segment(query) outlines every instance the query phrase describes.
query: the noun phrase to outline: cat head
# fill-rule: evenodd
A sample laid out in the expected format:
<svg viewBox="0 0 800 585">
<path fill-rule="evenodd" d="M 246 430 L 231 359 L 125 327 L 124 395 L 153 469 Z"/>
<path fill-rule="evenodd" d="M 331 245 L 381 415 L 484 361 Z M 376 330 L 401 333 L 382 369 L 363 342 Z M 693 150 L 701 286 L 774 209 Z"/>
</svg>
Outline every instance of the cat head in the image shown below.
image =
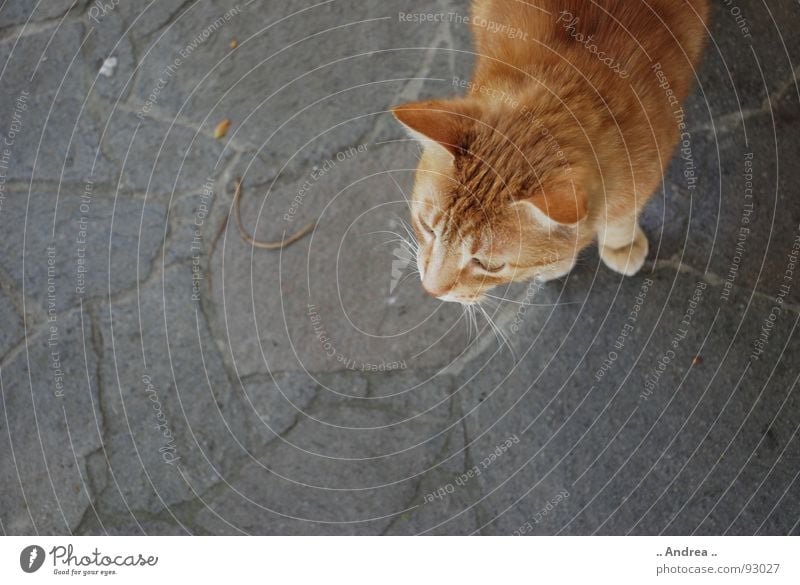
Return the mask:
<svg viewBox="0 0 800 585">
<path fill-rule="evenodd" d="M 393 108 L 394 115 L 422 145 L 423 151 L 417 171 L 411 205 L 412 223 L 418 239 L 417 262 L 424 290 L 441 300 L 472 304 L 480 302 L 489 290 L 497 286 L 536 277 L 547 279 L 565 274 L 574 266 L 577 254 L 588 241 L 586 223 L 589 211 L 588 189 L 579 140 L 569 121 L 543 113 L 526 115 L 469 98 L 413 103 Z"/>
</svg>

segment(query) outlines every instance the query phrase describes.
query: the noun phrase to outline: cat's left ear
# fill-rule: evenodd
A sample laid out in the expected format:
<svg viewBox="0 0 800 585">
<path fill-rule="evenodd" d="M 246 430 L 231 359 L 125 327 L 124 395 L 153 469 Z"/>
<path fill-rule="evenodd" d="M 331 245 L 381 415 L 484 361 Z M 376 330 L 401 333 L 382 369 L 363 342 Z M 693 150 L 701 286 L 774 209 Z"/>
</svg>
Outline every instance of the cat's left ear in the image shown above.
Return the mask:
<svg viewBox="0 0 800 585">
<path fill-rule="evenodd" d="M 399 121 L 406 126 L 411 135 L 425 144 L 431 144 L 442 148 L 454 157 L 462 152 L 465 146 L 464 141 L 468 129 L 477 117 L 478 109 L 476 105 L 467 99 L 457 99 L 455 100 L 433 100 L 411 103 L 392 108 L 392 112 Z"/>
<path fill-rule="evenodd" d="M 588 216 L 588 197 L 585 189 L 573 181 L 566 180 L 553 185 L 541 188 L 530 197 L 523 199 L 520 203 L 532 206 L 537 214 L 557 224 L 566 225 L 575 225 Z"/>
</svg>

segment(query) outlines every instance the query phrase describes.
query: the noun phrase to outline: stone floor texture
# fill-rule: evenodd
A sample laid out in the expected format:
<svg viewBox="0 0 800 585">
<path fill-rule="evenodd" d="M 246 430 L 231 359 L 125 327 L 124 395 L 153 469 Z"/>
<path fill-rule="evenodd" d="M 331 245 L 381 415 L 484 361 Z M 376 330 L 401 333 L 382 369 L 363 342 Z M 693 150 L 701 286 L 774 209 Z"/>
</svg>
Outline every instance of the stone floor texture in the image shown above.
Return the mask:
<svg viewBox="0 0 800 585">
<path fill-rule="evenodd" d="M 459 307 L 427 298 L 388 232 L 401 231 L 418 152 L 388 111 L 394 103 L 455 94 L 454 83 L 469 76 L 473 59 L 467 0 L 171 0 L 120 2 L 6 0 L 0 9 L 0 528 L 2 534 L 615 534 L 800 534 L 800 263 L 800 5 L 794 0 L 716 0 L 708 45 L 686 110 L 691 158 L 676 156 L 642 220 L 652 248 L 643 272 L 629 279 L 607 270 L 590 247 L 572 274 L 536 289 L 517 284 L 489 314 L 509 339 L 502 345 L 484 321 L 471 331 Z M 234 178 L 244 178 L 243 223 L 260 239 L 278 239 L 319 217 L 314 234 L 281 252 L 254 249 L 240 238 L 230 218 Z M 685 176 L 689 162 L 695 167 L 695 186 Z"/>
</svg>

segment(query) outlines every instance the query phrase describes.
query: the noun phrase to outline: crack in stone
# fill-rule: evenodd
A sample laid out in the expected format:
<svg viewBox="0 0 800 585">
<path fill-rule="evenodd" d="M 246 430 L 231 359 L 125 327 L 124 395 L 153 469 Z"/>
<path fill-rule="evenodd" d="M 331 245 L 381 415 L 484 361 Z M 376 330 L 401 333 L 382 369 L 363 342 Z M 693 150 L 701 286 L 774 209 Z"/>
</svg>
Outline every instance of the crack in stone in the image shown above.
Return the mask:
<svg viewBox="0 0 800 585">
<path fill-rule="evenodd" d="M 164 22 L 156 27 L 148 36 L 150 37 L 162 30 L 170 28 L 173 24 L 177 22 L 182 15 L 187 11 L 189 6 L 197 3 L 197 0 L 184 0 L 177 8 L 168 14 Z"/>
<path fill-rule="evenodd" d="M 461 408 L 460 399 L 455 397 L 452 391 L 448 393 L 448 400 L 450 400 L 450 411 L 447 423 L 450 424 L 456 421 L 460 420 L 461 424 L 457 426 L 461 427 L 462 438 L 465 446 L 463 450 L 464 456 L 464 472 L 470 469 L 467 464 L 467 438 L 464 420 L 462 416 L 463 409 Z M 416 502 L 420 500 L 421 491 L 423 483 L 429 478 L 430 469 L 427 474 L 421 474 L 415 485 L 412 496 L 402 508 L 408 510 Z M 453 429 L 451 429 L 443 446 L 434 456 L 434 461 L 438 461 L 450 450 L 453 439 Z M 398 514 L 381 533 L 382 536 L 388 534 L 403 517 L 403 514 Z M 438 464 L 434 468 L 433 474 L 437 477 L 441 476 L 442 481 L 450 477 L 449 475 L 435 468 Z M 455 380 L 452 376 L 448 376 L 451 391 L 455 384 Z M 470 492 L 470 487 L 466 489 Z M 414 511 L 409 511 L 408 515 Z M 452 454 L 448 459 L 452 458 Z"/>
<path fill-rule="evenodd" d="M 323 404 L 320 410 L 316 412 L 317 402 L 321 402 L 322 386 L 317 385 L 317 394 L 303 411 L 315 415 L 321 414 L 327 409 L 331 407 L 338 408 L 344 407 L 371 412 L 378 412 L 393 415 L 402 419 L 408 417 L 408 411 L 398 409 L 397 407 L 388 406 L 383 404 L 378 400 L 367 400 L 356 398 L 343 398 L 338 402 L 333 405 L 329 404 Z M 442 417 L 429 414 L 417 414 L 418 420 L 435 421 L 442 420 Z"/>
<path fill-rule="evenodd" d="M 96 369 L 95 373 L 98 387 L 98 410 L 101 416 L 101 424 L 100 433 L 102 445 L 103 450 L 107 433 L 107 420 L 108 418 L 107 409 L 104 403 L 104 395 L 105 385 L 102 368 L 104 361 L 105 355 L 103 338 L 96 307 L 89 303 L 86 311 L 89 317 L 90 329 L 90 343 L 97 359 Z"/>
<path fill-rule="evenodd" d="M 184 116 L 175 115 L 170 118 L 170 112 L 156 104 L 152 104 L 147 114 L 147 119 L 158 123 L 185 129 L 192 131 L 198 136 L 204 137 L 216 143 L 221 142 L 214 137 L 214 128 L 199 125 L 190 119 Z M 131 98 L 125 102 L 116 104 L 116 110 L 127 113 L 136 115 L 141 111 L 144 104 L 136 98 Z M 224 148 L 240 154 L 255 151 L 255 146 L 247 144 L 242 144 L 232 139 L 227 139 Z"/>
<path fill-rule="evenodd" d="M 436 470 L 433 474 L 421 474 L 415 483 L 411 496 L 408 500 L 402 507 L 406 512 L 397 513 L 383 531 L 379 532 L 381 536 L 387 536 L 395 528 L 397 524 L 419 509 L 424 504 L 417 504 L 416 508 L 411 509 L 415 503 L 420 501 L 422 496 L 422 487 L 426 480 L 431 479 L 431 475 L 436 478 L 438 478 L 443 482 L 450 477 L 448 474 Z M 436 459 L 445 453 L 449 444 L 449 436 L 447 442 L 446 440 L 445 445 L 435 456 Z"/>
<path fill-rule="evenodd" d="M 654 262 L 646 262 L 644 267 L 656 271 L 664 266 L 677 272 L 681 272 L 694 275 L 703 279 L 706 283 L 715 288 L 721 288 L 726 281 L 721 277 L 711 272 L 702 272 L 689 264 L 681 261 L 674 257 L 667 259 L 658 259 Z M 732 288 L 745 294 L 751 294 L 758 299 L 774 303 L 776 297 L 767 293 L 760 291 L 757 287 L 751 288 L 744 287 L 739 284 L 733 283 Z M 785 302 L 781 306 L 789 312 L 796 314 L 800 314 L 800 306 Z"/>
<path fill-rule="evenodd" d="M 762 111 L 769 111 L 771 102 L 782 100 L 791 88 L 793 85 L 799 93 L 798 97 L 800 98 L 800 89 L 798 89 L 798 78 L 800 78 L 800 65 L 790 73 L 790 75 L 788 80 L 783 83 L 775 92 L 762 101 Z"/>
<path fill-rule="evenodd" d="M 27 22 L 22 24 L 12 24 L 4 27 L 0 27 L 0 43 L 12 40 L 16 40 L 46 32 L 64 25 L 79 23 L 83 24 L 82 19 L 83 15 L 79 14 L 74 4 L 64 12 L 65 13 L 49 18 Z M 89 5 L 87 3 L 87 14 Z"/>
<path fill-rule="evenodd" d="M 218 250 L 219 242 L 227 226 L 232 203 L 232 195 L 228 191 L 227 186 L 232 182 L 234 173 L 242 159 L 244 153 L 236 153 L 232 159 L 226 164 L 219 176 L 218 183 L 223 188 L 216 190 L 208 223 L 213 224 L 216 229 L 214 237 L 207 243 L 205 274 L 207 281 L 213 283 L 212 263 L 215 254 Z M 220 357 L 229 385 L 233 388 L 238 378 L 235 364 L 231 361 L 232 357 L 225 344 L 226 335 L 217 330 L 216 306 L 213 289 L 202 287 L 201 296 L 200 311 Z M 216 217 L 211 221 L 212 213 Z"/>
<path fill-rule="evenodd" d="M 84 458 L 90 485 L 93 491 L 92 505 L 88 509 L 97 514 L 96 505 L 108 490 L 112 482 L 133 519 L 138 524 L 136 518 L 133 514 L 119 488 L 119 484 L 111 466 L 110 460 L 106 447 L 106 440 L 108 436 L 108 425 L 107 421 L 113 418 L 104 399 L 106 386 L 102 370 L 102 366 L 105 362 L 104 342 L 97 312 L 99 307 L 91 303 L 87 303 L 87 312 L 90 321 L 91 333 L 90 343 L 97 358 L 96 370 L 95 374 L 98 386 L 98 399 L 97 410 L 100 414 L 101 431 L 101 444 L 99 448 L 89 454 Z M 88 464 L 91 457 L 100 455 L 102 453 L 105 472 L 103 488 L 98 490 L 97 487 L 100 483 L 99 478 L 93 476 L 93 471 Z M 85 514 L 83 520 L 89 521 L 90 517 Z M 98 522 L 103 525 L 98 514 Z"/>
<path fill-rule="evenodd" d="M 463 404 L 460 397 L 459 402 L 459 412 L 461 416 L 461 426 L 464 439 L 464 451 L 465 473 L 475 466 L 471 453 L 471 441 L 466 422 L 466 418 L 463 414 Z M 475 524 L 477 533 L 483 536 L 484 532 L 480 527 L 486 524 L 483 520 L 487 515 L 483 508 L 482 504 L 478 500 L 481 498 L 478 498 L 473 505 Z M 466 489 L 470 490 L 471 485 Z"/>
<path fill-rule="evenodd" d="M 712 117 L 711 123 L 698 125 L 691 129 L 694 133 L 723 132 L 729 132 L 734 131 L 749 120 L 758 116 L 783 111 L 786 107 L 780 103 L 792 86 L 797 87 L 797 79 L 800 74 L 800 66 L 792 72 L 789 80 L 785 82 L 776 90 L 768 95 L 762 102 L 760 108 L 748 108 L 722 114 L 715 119 Z"/>
<path fill-rule="evenodd" d="M 176 523 L 176 518 L 170 515 L 165 511 L 154 513 L 139 509 L 130 511 L 133 516 L 133 521 L 137 524 L 143 535 L 148 535 L 139 522 L 157 522 L 166 524 L 180 528 L 186 528 L 187 522 L 182 519 L 178 519 L 179 524 Z M 117 514 L 104 515 L 105 520 L 102 524 L 106 529 L 125 526 L 131 524 L 131 518 Z M 91 519 L 84 525 L 80 526 L 75 532 L 76 535 L 93 535 L 98 533 L 92 530 Z M 175 510 L 175 508 L 183 507 L 183 503 L 175 505 L 171 508 L 173 512 L 179 512 L 174 515 L 176 516 L 183 512 Z M 197 534 L 200 530 L 193 533 L 186 531 L 190 534 Z M 193 531 L 195 527 L 191 527 Z"/>
<path fill-rule="evenodd" d="M 25 334 L 21 341 L 8 350 L 5 355 L 0 358 L 0 370 L 6 369 L 29 344 L 30 341 L 37 336 L 46 334 L 49 330 L 49 326 L 46 319 L 41 322 L 28 323 L 26 313 L 21 312 Z M 59 312 L 59 321 L 67 321 L 75 315 L 78 311 L 77 307 L 63 309 L 63 312 Z"/>
<path fill-rule="evenodd" d="M 766 112 L 762 109 L 744 109 L 739 111 L 721 114 L 715 120 L 712 115 L 712 120 L 710 124 L 703 124 L 692 127 L 690 132 L 699 133 L 717 133 L 730 132 L 735 130 L 748 120 Z"/>
<path fill-rule="evenodd" d="M 104 447 L 101 443 L 101 446 L 83 457 L 86 474 L 86 485 L 87 495 L 90 501 L 75 528 L 72 532 L 74 535 L 87 533 L 89 523 L 96 519 L 102 529 L 107 533 L 104 528 L 104 524 L 98 512 L 95 504 L 98 500 L 96 495 L 105 490 L 98 488 L 97 483 L 92 475 L 92 471 L 90 467 L 89 461 L 104 452 Z"/>
<path fill-rule="evenodd" d="M 410 498 L 402 507 L 406 512 L 397 513 L 385 528 L 378 534 L 381 536 L 385 536 L 389 534 L 401 520 L 404 520 L 406 515 L 414 513 L 419 507 L 419 504 L 414 510 L 410 510 L 414 504 L 414 503 L 419 501 L 422 494 L 422 486 L 427 478 L 425 475 L 420 475 L 415 484 Z M 443 453 L 447 445 L 447 442 L 445 446 L 437 455 L 437 456 Z"/>
<path fill-rule="evenodd" d="M 4 290 L 15 310 L 20 318 L 24 318 L 25 309 L 27 309 L 27 317 L 31 318 L 27 326 L 37 327 L 42 323 L 46 321 L 46 314 L 42 306 L 37 302 L 30 298 L 23 299 L 22 291 L 17 287 L 17 281 L 0 268 L 0 290 Z M 4 356 L 0 356 L 0 363 L 2 362 Z"/>
<path fill-rule="evenodd" d="M 25 196 L 30 192 L 50 192 L 81 193 L 86 187 L 86 183 L 78 183 L 66 181 L 62 182 L 35 179 L 31 181 L 11 181 L 6 184 L 5 190 L 10 193 Z M 120 196 L 137 201 L 147 199 L 160 202 L 163 196 L 152 193 L 146 193 L 129 189 L 124 186 L 119 186 L 116 182 L 92 182 L 92 197 L 99 199 L 111 199 Z M 192 194 L 196 194 L 197 189 L 174 190 L 175 197 L 181 197 Z"/>
<path fill-rule="evenodd" d="M 210 507 L 204 502 L 209 501 L 225 495 L 230 488 L 230 481 L 226 480 L 215 470 L 217 478 L 211 485 L 201 492 L 197 496 L 170 507 L 171 511 L 176 512 L 175 508 L 179 506 L 186 509 L 183 513 L 187 515 L 181 519 L 184 524 L 191 527 L 196 533 L 205 532 L 197 529 L 194 523 L 198 512 Z M 275 436 L 269 439 L 257 448 L 252 450 L 248 448 L 248 453 L 236 459 L 244 462 L 253 459 L 257 461 L 261 458 L 266 456 L 279 438 L 284 438 L 298 426 L 301 420 L 301 412 L 298 412 L 290 426 L 281 433 L 274 433 Z M 313 396 L 306 409 L 310 410 L 320 398 L 320 387 L 317 385 Z M 240 472 L 233 471 L 227 475 L 234 480 L 242 477 L 243 466 L 231 465 L 234 470 L 238 468 Z M 230 525 L 236 530 L 243 532 L 238 526 Z"/>
</svg>

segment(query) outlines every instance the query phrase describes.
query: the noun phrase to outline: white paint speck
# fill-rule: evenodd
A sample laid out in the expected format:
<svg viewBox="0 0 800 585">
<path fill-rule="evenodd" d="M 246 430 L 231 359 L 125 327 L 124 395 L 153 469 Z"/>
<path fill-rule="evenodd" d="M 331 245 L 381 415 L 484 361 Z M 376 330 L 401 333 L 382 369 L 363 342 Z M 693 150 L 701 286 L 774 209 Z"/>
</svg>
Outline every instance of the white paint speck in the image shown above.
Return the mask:
<svg viewBox="0 0 800 585">
<path fill-rule="evenodd" d="M 103 61 L 102 65 L 99 71 L 99 74 L 107 77 L 111 77 L 115 70 L 118 63 L 117 58 L 112 56 L 107 58 Z"/>
</svg>

